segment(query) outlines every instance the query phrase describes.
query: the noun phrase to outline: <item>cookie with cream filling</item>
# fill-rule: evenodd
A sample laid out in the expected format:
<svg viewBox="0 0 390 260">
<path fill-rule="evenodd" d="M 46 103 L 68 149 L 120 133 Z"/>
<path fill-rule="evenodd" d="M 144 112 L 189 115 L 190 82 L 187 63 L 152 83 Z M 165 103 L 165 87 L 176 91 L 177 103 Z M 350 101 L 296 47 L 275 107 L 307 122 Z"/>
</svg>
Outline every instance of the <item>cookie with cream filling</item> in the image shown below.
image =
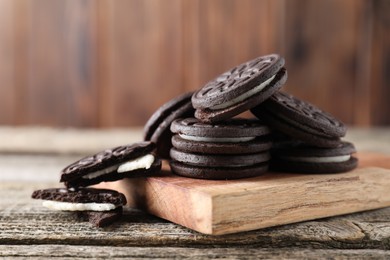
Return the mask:
<svg viewBox="0 0 390 260">
<path fill-rule="evenodd" d="M 126 199 L 123 194 L 113 190 L 88 188 L 73 189 L 59 188 L 52 188 L 50 189 L 35 190 L 32 194 L 32 198 L 42 200 L 42 204 L 43 206 L 52 210 L 77 212 L 79 217 L 86 219 L 95 226 L 99 227 L 103 227 L 111 224 L 117 220 L 122 216 L 123 206 L 126 205 Z"/>
<path fill-rule="evenodd" d="M 206 124 L 195 118 L 187 118 L 174 121 L 171 126 L 171 131 L 175 134 L 172 138 L 173 147 L 181 151 L 192 153 L 215 154 L 246 154 L 257 153 L 270 150 L 272 144 L 269 137 L 270 129 L 259 120 L 255 119 L 249 119 L 237 118 L 226 120 L 222 122 L 213 124 Z"/>
<path fill-rule="evenodd" d="M 102 182 L 111 181 L 115 181 L 120 179 L 147 176 L 159 172 L 161 168 L 161 161 L 154 154 L 155 148 L 155 144 L 150 142 L 140 142 L 127 145 L 125 145 L 102 151 L 94 155 L 86 157 L 75 162 L 65 168 L 61 172 L 61 177 L 60 182 L 64 182 L 68 188 L 73 187 L 75 188 L 88 186 Z"/>
<path fill-rule="evenodd" d="M 348 142 L 341 142 L 339 146 L 335 148 L 323 148 L 315 147 L 302 143 L 287 143 L 287 142 L 282 145 L 275 145 L 272 151 L 271 169 L 278 171 L 302 173 L 337 173 L 350 171 L 357 167 L 358 163 L 358 159 L 352 155 L 356 152 L 354 145 Z"/>
<path fill-rule="evenodd" d="M 316 147 L 338 147 L 340 144 L 340 138 L 346 135 L 346 126 L 339 120 L 328 113 L 323 111 L 314 105 L 283 92 L 278 91 L 262 104 L 251 109 L 251 111 L 254 115 L 268 124 L 272 128 L 294 139 L 299 140 Z"/>
<path fill-rule="evenodd" d="M 253 107 L 258 105 L 267 99 L 275 92 L 280 89 L 287 79 L 287 72 L 284 67 L 284 59 L 275 53 L 270 55 L 262 56 L 241 64 L 220 75 L 206 84 L 206 85 L 192 95 L 192 103 L 195 109 L 195 117 L 204 122 L 213 123 L 222 121 L 233 117 Z"/>
</svg>

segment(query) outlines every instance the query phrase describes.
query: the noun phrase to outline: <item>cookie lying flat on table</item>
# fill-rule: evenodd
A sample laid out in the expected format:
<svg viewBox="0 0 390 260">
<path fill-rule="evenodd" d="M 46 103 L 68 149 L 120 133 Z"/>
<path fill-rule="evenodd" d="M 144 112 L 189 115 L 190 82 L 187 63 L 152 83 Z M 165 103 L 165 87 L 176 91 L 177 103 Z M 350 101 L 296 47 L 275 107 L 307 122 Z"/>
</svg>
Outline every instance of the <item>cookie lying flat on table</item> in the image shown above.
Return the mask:
<svg viewBox="0 0 390 260">
<path fill-rule="evenodd" d="M 287 73 L 283 66 L 285 60 L 275 53 L 257 58 L 237 66 L 219 76 L 215 79 L 209 82 L 202 88 L 192 95 L 192 104 L 196 110 L 195 117 L 205 122 L 218 122 L 235 116 L 261 103 L 268 98 L 284 84 L 287 78 Z"/>
<path fill-rule="evenodd" d="M 233 167 L 225 166 L 227 167 L 215 167 L 211 164 L 205 167 L 199 166 L 195 166 L 184 163 L 177 161 L 170 161 L 170 165 L 172 172 L 178 175 L 185 177 L 200 179 L 221 180 L 229 180 L 246 178 L 258 176 L 268 171 L 268 163 L 264 163 L 251 165 L 247 166 Z"/>
<path fill-rule="evenodd" d="M 193 117 L 195 111 L 192 106 L 191 99 L 193 92 L 189 92 L 179 96 L 169 101 L 159 108 L 150 118 L 147 122 L 144 128 L 144 140 L 154 142 L 157 146 L 157 150 L 156 152 L 159 157 L 165 159 L 169 159 L 169 151 L 172 146 L 170 141 L 172 136 L 170 130 L 170 126 L 173 121 L 179 118 Z"/>
<path fill-rule="evenodd" d="M 77 190 L 61 188 L 54 188 L 50 189 L 37 190 L 32 193 L 32 199 L 39 199 L 43 200 L 42 205 L 50 209 L 64 211 L 77 211 L 81 217 L 88 218 L 90 222 L 96 226 L 101 227 L 108 225 L 120 218 L 122 214 L 122 208 L 126 203 L 126 199 L 123 194 L 113 190 L 104 189 L 82 188 Z"/>
<path fill-rule="evenodd" d="M 340 145 L 340 137 L 346 136 L 346 128 L 344 124 L 329 114 L 309 103 L 298 99 L 284 92 L 277 92 L 262 104 L 251 109 L 251 112 L 260 119 L 263 120 L 273 128 L 287 135 L 314 146 L 323 147 L 336 147 Z"/>
<path fill-rule="evenodd" d="M 356 152 L 355 148 L 352 143 L 345 142 L 341 142 L 339 147 L 335 148 L 322 148 L 309 146 L 303 143 L 299 144 L 294 143 L 290 144 L 286 143 L 282 145 L 275 146 L 272 150 L 272 156 L 271 165 L 273 169 L 286 172 L 307 173 L 336 173 L 349 171 L 357 167 L 359 161 L 351 155 Z"/>
<path fill-rule="evenodd" d="M 188 118 L 174 121 L 171 126 L 171 131 L 176 134 L 172 139 L 173 147 L 170 152 L 171 158 L 170 164 L 172 172 L 178 175 L 194 178 L 213 179 L 236 179 L 257 176 L 268 170 L 268 163 L 270 156 L 268 152 L 271 146 L 268 136 L 270 131 L 268 127 L 261 124 L 259 120 L 239 119 L 232 119 L 213 125 L 203 123 L 194 118 Z"/>
<path fill-rule="evenodd" d="M 161 170 L 161 162 L 153 153 L 155 149 L 155 145 L 150 142 L 140 142 L 135 144 L 121 146 L 103 151 L 94 155 L 86 157 L 68 166 L 64 169 L 62 171 L 60 182 L 65 182 L 66 187 L 83 187 L 107 181 L 114 181 L 125 178 L 139 177 L 148 176 Z"/>
</svg>

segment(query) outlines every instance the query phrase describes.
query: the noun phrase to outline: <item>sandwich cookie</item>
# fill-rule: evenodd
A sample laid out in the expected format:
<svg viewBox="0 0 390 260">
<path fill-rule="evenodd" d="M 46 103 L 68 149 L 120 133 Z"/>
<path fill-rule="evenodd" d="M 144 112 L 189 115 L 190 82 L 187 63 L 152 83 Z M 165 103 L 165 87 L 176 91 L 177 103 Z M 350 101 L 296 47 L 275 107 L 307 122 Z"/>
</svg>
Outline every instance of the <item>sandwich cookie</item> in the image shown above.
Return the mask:
<svg viewBox="0 0 390 260">
<path fill-rule="evenodd" d="M 149 119 L 144 127 L 144 140 L 154 142 L 157 146 L 157 150 L 156 152 L 159 157 L 165 159 L 169 159 L 169 151 L 172 146 L 171 143 L 171 139 L 172 135 L 170 131 L 170 126 L 172 122 L 176 119 L 180 118 L 193 117 L 195 111 L 192 106 L 191 99 L 193 92 L 189 92 L 179 96 L 169 101 L 160 107 Z"/>
<path fill-rule="evenodd" d="M 231 119 L 215 124 L 206 124 L 195 118 L 188 118 L 184 119 L 179 119 L 173 122 L 171 126 L 171 131 L 175 134 L 172 138 L 173 147 L 181 151 L 190 153 L 213 154 L 246 154 L 257 153 L 267 151 L 271 148 L 272 144 L 269 137 L 270 131 L 269 127 L 263 124 L 259 120 L 253 119 L 247 119 L 237 118 Z"/>
<path fill-rule="evenodd" d="M 232 167 L 232 168 L 249 166 L 263 163 L 269 161 L 270 157 L 268 152 L 248 154 L 240 155 L 241 154 L 226 155 L 194 154 L 190 153 L 182 152 L 174 148 L 172 148 L 170 152 L 172 159 L 186 164 L 188 165 L 206 167 Z"/>
<path fill-rule="evenodd" d="M 125 178 L 139 177 L 148 176 L 161 170 L 161 161 L 154 154 L 155 144 L 150 142 L 140 142 L 132 144 L 121 146 L 112 149 L 108 149 L 91 156 L 86 157 L 68 166 L 62 170 L 60 182 L 64 182 L 67 187 L 83 187 L 107 181 L 114 181 Z"/>
<path fill-rule="evenodd" d="M 300 144 L 295 143 L 290 145 L 286 143 L 282 145 L 275 146 L 272 150 L 272 158 L 271 163 L 272 169 L 285 172 L 308 173 L 337 173 L 350 171 L 358 166 L 358 159 L 351 155 L 356 152 L 355 147 L 350 142 L 341 142 L 339 147 L 335 148 L 322 148 L 310 146 L 302 143 Z"/>
<path fill-rule="evenodd" d="M 302 141 L 313 146 L 323 147 L 327 148 L 338 147 L 340 144 L 340 137 L 346 136 L 346 128 L 344 124 L 329 114 L 309 103 L 298 99 L 284 92 L 277 92 L 275 94 L 262 104 L 251 109 L 251 111 L 255 116 L 264 121 L 276 130 L 294 138 Z"/>
<path fill-rule="evenodd" d="M 58 188 L 37 190 L 32 193 L 32 198 L 43 200 L 42 204 L 43 206 L 53 210 L 78 212 L 79 217 L 88 219 L 91 223 L 98 227 L 106 226 L 119 219 L 122 215 L 122 208 L 126 203 L 126 199 L 123 194 L 113 190 L 104 189 L 82 188 L 76 190 L 72 189 Z"/>
<path fill-rule="evenodd" d="M 242 119 L 235 118 L 213 125 L 206 124 L 194 118 L 188 118 L 174 121 L 171 126 L 171 131 L 176 134 L 172 138 L 173 147 L 170 152 L 171 159 L 170 164 L 172 172 L 178 175 L 194 178 L 211 179 L 236 179 L 257 176 L 268 170 L 268 163 L 270 156 L 268 152 L 271 146 L 268 136 L 270 130 L 258 120 Z"/>
<path fill-rule="evenodd" d="M 205 167 L 199 166 L 195 166 L 184 163 L 177 161 L 170 161 L 170 165 L 172 172 L 176 174 L 184 177 L 200 179 L 221 180 L 228 180 L 245 178 L 254 177 L 258 176 L 268 171 L 268 163 L 263 163 L 254 165 L 235 167 L 231 167 L 227 164 L 223 167 L 216 167 L 211 164 Z"/>
<path fill-rule="evenodd" d="M 198 91 L 193 94 L 192 99 L 192 103 L 196 111 L 194 116 L 204 122 L 212 123 L 221 121 L 235 116 L 261 103 L 271 96 L 275 92 L 280 89 L 287 79 L 287 71 L 283 68 L 285 60 L 275 53 L 257 58 L 239 65 L 224 73 L 208 83 Z"/>
</svg>

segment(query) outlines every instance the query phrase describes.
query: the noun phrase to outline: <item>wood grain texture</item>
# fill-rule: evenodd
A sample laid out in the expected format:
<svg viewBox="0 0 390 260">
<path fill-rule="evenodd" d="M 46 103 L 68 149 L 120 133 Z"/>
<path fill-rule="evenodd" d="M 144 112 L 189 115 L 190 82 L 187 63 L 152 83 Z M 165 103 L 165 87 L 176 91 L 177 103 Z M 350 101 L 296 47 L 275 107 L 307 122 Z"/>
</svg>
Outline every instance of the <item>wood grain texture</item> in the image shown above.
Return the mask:
<svg viewBox="0 0 390 260">
<path fill-rule="evenodd" d="M 263 0 L 221 0 L 209 1 L 203 0 L 189 1 L 169 0 L 164 3 L 153 0 L 110 1 L 106 0 L 58 1 L 47 1 L 1 0 L 0 52 L 2 59 L 0 63 L 1 105 L 0 123 L 13 125 L 34 124 L 53 126 L 103 127 L 143 125 L 152 113 L 166 101 L 187 90 L 195 90 L 220 73 L 242 62 L 260 55 L 275 52 L 282 54 L 286 59 L 289 78 L 285 89 L 315 104 L 349 124 L 364 126 L 390 124 L 389 88 L 389 23 L 388 19 L 389 5 L 386 0 L 371 1 L 357 0 L 319 0 L 315 2 L 304 0 Z"/>
<path fill-rule="evenodd" d="M 26 112 L 27 123 L 36 124 L 67 126 L 75 125 L 80 126 L 97 126 L 97 93 L 95 77 L 96 52 L 93 38 L 95 33 L 94 28 L 96 28 L 94 2 L 89 0 L 79 1 L 43 1 L 30 2 L 28 6 L 29 17 L 28 24 L 28 55 L 26 77 L 27 77 Z"/>
<path fill-rule="evenodd" d="M 102 14 L 101 20 L 107 22 L 105 34 L 106 39 L 104 49 L 100 49 L 100 56 L 108 63 L 104 72 L 108 74 L 104 85 L 106 95 L 101 99 L 102 105 L 106 110 L 101 119 L 102 126 L 143 125 L 155 110 L 164 103 L 184 91 L 182 78 L 181 25 L 181 5 L 179 0 L 171 0 L 167 3 L 153 0 L 134 0 L 132 1 L 114 1 L 101 2 L 108 8 Z"/>
<path fill-rule="evenodd" d="M 13 4 L 7 0 L 1 0 L 0 3 L 0 70 L 0 91 L 1 89 L 0 102 L 0 122 L 11 124 L 15 124 L 15 117 L 16 113 L 15 108 L 15 100 L 16 96 L 14 74 L 15 76 L 15 64 L 14 47 L 15 43 L 14 38 L 15 28 L 14 19 L 15 9 Z"/>
<path fill-rule="evenodd" d="M 111 259 L 123 259 L 124 257 L 134 259 L 156 258 L 159 259 L 216 259 L 214 258 L 223 259 L 317 259 L 322 256 L 327 258 L 358 259 L 385 259 L 390 257 L 390 252 L 385 250 L 361 249 L 362 250 L 351 249 L 347 250 L 339 249 L 317 249 L 283 248 L 279 249 L 247 248 L 193 248 L 171 247 L 119 247 L 101 246 L 97 247 L 85 246 L 55 245 L 35 245 L 34 247 L 21 245 L 0 245 L 0 256 L 5 257 L 26 257 L 35 259 L 56 257 L 76 259 L 94 258 Z"/>
<path fill-rule="evenodd" d="M 0 187 L 0 245 L 87 245 L 92 246 L 157 247 L 208 248 L 286 248 L 290 247 L 303 249 L 307 248 L 326 249 L 373 249 L 386 250 L 390 249 L 390 224 L 389 220 L 390 208 L 343 216 L 276 227 L 236 234 L 217 236 L 204 235 L 133 209 L 126 209 L 123 219 L 111 226 L 103 229 L 98 229 L 92 226 L 87 222 L 79 222 L 73 213 L 51 211 L 42 207 L 40 201 L 29 199 L 33 189 L 53 187 L 59 184 L 44 182 L 46 183 L 1 182 Z"/>
<path fill-rule="evenodd" d="M 191 51 L 197 53 L 198 59 L 192 65 L 187 67 L 190 71 L 194 66 L 198 73 L 193 81 L 186 84 L 187 89 L 197 89 L 221 73 L 243 62 L 258 56 L 274 52 L 279 53 L 283 44 L 281 40 L 283 33 L 283 5 L 282 1 L 263 1 L 249 0 L 239 1 L 229 0 L 205 1 L 197 1 L 195 10 L 190 12 L 196 12 L 196 16 L 192 23 L 195 23 L 194 28 L 196 37 L 191 44 Z"/>
<path fill-rule="evenodd" d="M 356 212 L 390 206 L 390 197 L 388 191 L 390 184 L 388 177 L 390 170 L 375 168 L 363 168 L 352 172 L 342 174 L 314 175 L 280 174 L 270 173 L 259 177 L 236 181 L 212 181 L 189 179 L 173 176 L 168 172 L 161 177 L 153 177 L 146 179 L 123 180 L 115 183 L 104 183 L 99 186 L 118 190 L 125 194 L 130 206 L 141 208 L 155 215 L 203 233 L 216 235 L 233 233 L 332 216 Z"/>
<path fill-rule="evenodd" d="M 255 258 L 274 259 L 288 258 L 293 259 L 343 258 L 348 259 L 388 259 L 390 250 L 390 208 L 316 220 L 247 232 L 220 236 L 212 236 L 204 235 L 134 209 L 126 208 L 123 219 L 112 226 L 104 229 L 97 229 L 86 222 L 81 222 L 71 213 L 51 211 L 42 207 L 40 202 L 29 198 L 34 189 L 62 186 L 58 182 L 58 171 L 77 157 L 65 155 L 9 154 L 5 155 L 3 151 L 0 156 L 0 258 L 27 257 L 37 259 L 53 257 L 79 259 L 88 257 L 113 259 L 126 257 L 134 259 L 141 258 L 185 258 L 200 259 L 211 258 L 234 259 L 251 259 Z M 360 131 L 353 135 L 356 139 L 362 141 L 362 147 L 369 147 L 363 144 L 371 139 L 373 144 L 388 143 L 387 132 Z M 104 143 L 113 138 L 127 138 L 125 132 L 84 132 Z M 95 149 L 95 144 L 86 142 L 84 148 L 75 146 L 75 151 Z M 74 131 L 66 139 L 71 142 L 78 136 L 84 140 L 85 136 Z M 384 168 L 388 162 L 387 157 L 382 158 Z M 14 131 L 10 131 L 6 136 L 11 136 Z M 57 136 L 62 136 L 60 131 Z"/>
<path fill-rule="evenodd" d="M 371 91 L 372 99 L 371 103 L 372 119 L 372 124 L 390 124 L 390 105 L 389 101 L 390 95 L 390 90 L 389 86 L 390 78 L 390 33 L 390 19 L 389 15 L 390 11 L 390 2 L 382 0 L 372 2 L 373 17 L 372 26 L 372 39 L 371 51 L 372 55 L 371 64 L 371 69 L 372 73 L 370 79 Z M 385 114 L 378 111 L 387 111 Z"/>
<path fill-rule="evenodd" d="M 359 22 L 362 18 L 360 14 L 364 7 L 364 1 L 347 0 L 343 1 L 319 1 L 315 2 L 304 0 L 286 1 L 286 38 L 285 36 L 286 46 L 285 54 L 289 76 L 286 90 L 308 101 L 333 114 L 347 123 L 354 123 L 351 121 L 354 110 L 359 108 L 353 106 L 354 96 L 350 94 L 355 92 L 356 76 L 356 57 L 359 52 L 358 45 L 360 39 L 361 29 Z M 363 108 L 362 117 L 367 117 Z M 370 111 L 366 105 L 366 111 Z"/>
</svg>

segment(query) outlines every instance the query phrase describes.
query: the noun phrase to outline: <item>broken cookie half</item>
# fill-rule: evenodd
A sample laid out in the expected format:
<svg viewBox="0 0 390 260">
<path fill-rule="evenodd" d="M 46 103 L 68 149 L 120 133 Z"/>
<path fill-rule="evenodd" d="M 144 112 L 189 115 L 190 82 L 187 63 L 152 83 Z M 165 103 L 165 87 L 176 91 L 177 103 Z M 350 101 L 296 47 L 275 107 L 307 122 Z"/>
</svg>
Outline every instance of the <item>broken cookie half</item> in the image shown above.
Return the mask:
<svg viewBox="0 0 390 260">
<path fill-rule="evenodd" d="M 154 153 L 155 149 L 155 144 L 151 142 L 139 142 L 133 144 L 120 146 L 102 151 L 94 155 L 83 158 L 73 163 L 62 170 L 60 182 L 64 182 L 66 187 L 71 188 L 85 187 L 103 182 L 121 180 L 119 179 L 127 178 L 149 176 L 160 171 L 161 169 L 161 160 L 156 157 Z"/>
</svg>

